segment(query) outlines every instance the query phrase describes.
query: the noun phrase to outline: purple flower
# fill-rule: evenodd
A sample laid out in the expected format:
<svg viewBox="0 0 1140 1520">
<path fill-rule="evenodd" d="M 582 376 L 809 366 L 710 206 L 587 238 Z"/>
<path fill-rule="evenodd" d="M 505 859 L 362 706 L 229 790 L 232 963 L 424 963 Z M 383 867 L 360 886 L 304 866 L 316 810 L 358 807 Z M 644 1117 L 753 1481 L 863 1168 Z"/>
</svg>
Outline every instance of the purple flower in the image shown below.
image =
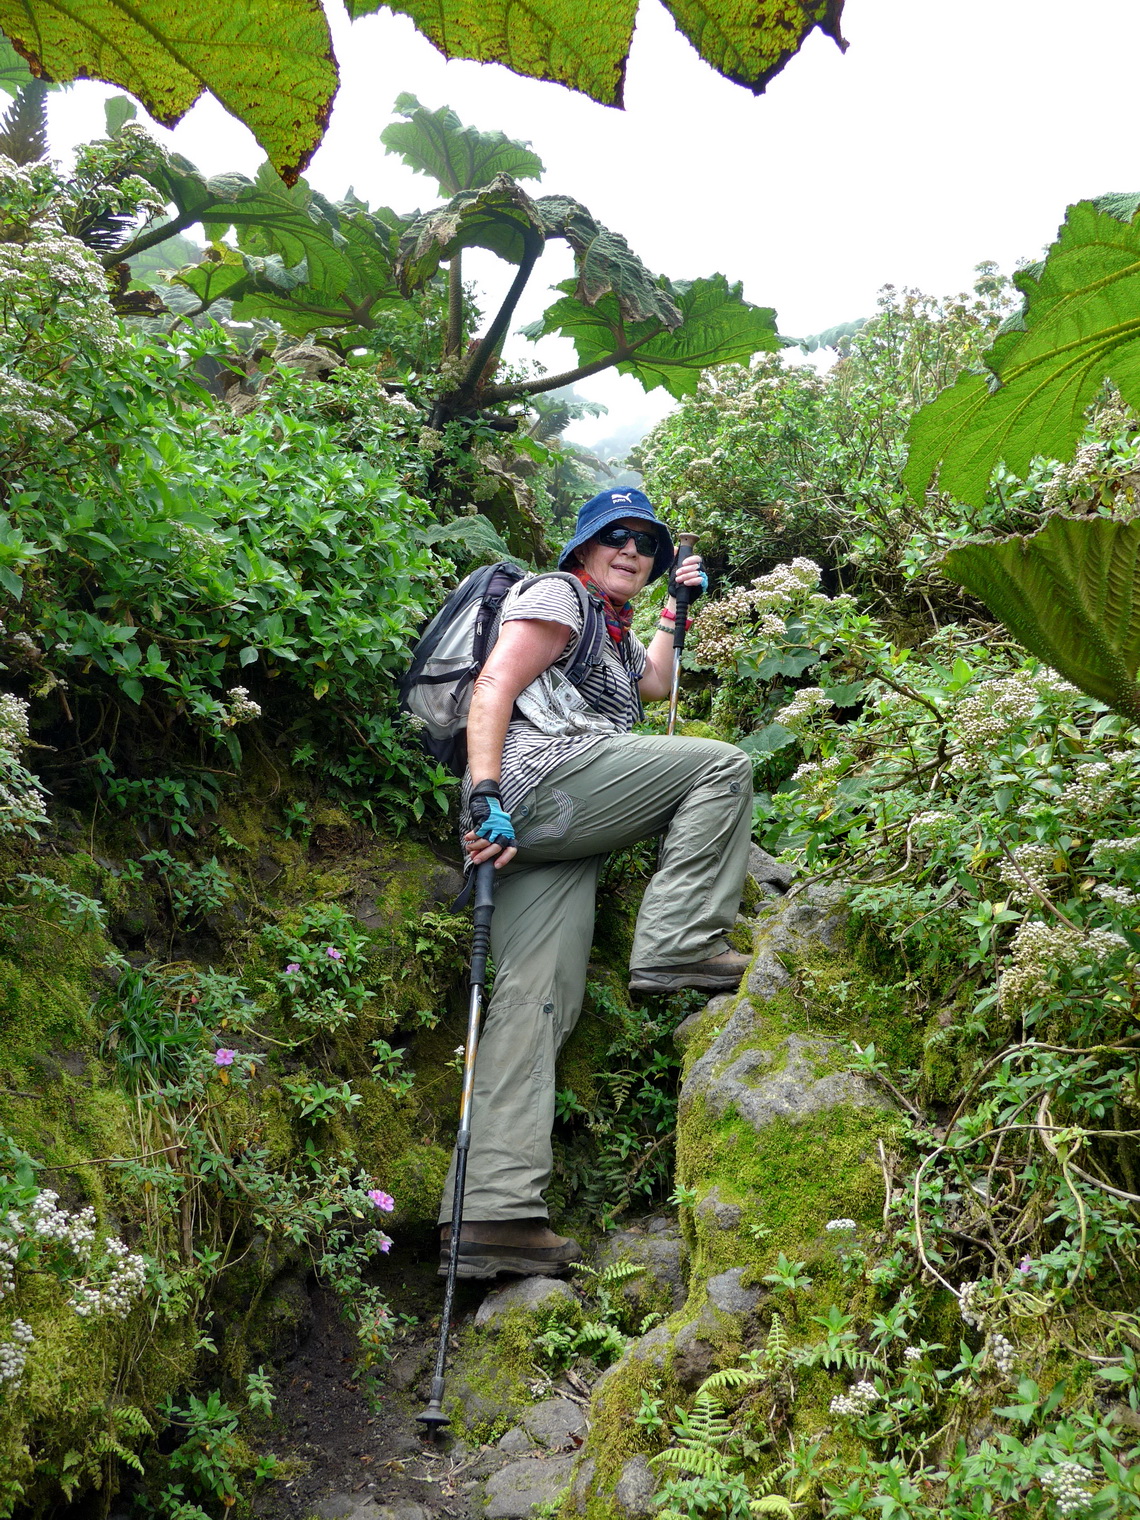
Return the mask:
<svg viewBox="0 0 1140 1520">
<path fill-rule="evenodd" d="M 1020 1260 L 1018 1267 L 1018 1271 L 1023 1274 L 1028 1274 L 1031 1266 L 1031 1257 L 1027 1254 Z"/>
<path fill-rule="evenodd" d="M 215 1065 L 219 1067 L 229 1067 L 233 1062 L 237 1053 L 234 1049 L 221 1048 L 216 1051 L 214 1058 Z"/>
<path fill-rule="evenodd" d="M 297 973 L 301 970 L 300 963 L 292 962 L 286 965 L 285 970 L 285 975 L 292 975 Z"/>
<path fill-rule="evenodd" d="M 380 1189 L 372 1189 L 368 1191 L 367 1196 L 376 1208 L 385 1212 L 390 1212 L 394 1210 L 395 1205 L 393 1197 Z"/>
<path fill-rule="evenodd" d="M 392 1243 L 391 1238 L 385 1236 L 378 1242 L 379 1250 L 383 1253 L 387 1254 L 390 1250 Z"/>
<path fill-rule="evenodd" d="M 342 961 L 344 958 L 343 952 L 335 947 L 331 946 L 326 949 L 326 956 L 335 961 Z"/>
</svg>

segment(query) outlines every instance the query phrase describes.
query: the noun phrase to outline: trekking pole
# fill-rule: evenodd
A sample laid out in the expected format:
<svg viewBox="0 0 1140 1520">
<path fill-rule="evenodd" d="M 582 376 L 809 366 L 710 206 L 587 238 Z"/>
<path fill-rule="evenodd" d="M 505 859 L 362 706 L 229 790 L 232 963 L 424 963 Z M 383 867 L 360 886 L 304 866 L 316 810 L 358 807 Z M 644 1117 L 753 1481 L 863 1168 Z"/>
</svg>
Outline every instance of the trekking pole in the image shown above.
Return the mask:
<svg viewBox="0 0 1140 1520">
<path fill-rule="evenodd" d="M 433 1434 L 450 1423 L 442 1409 L 447 1349 L 458 1264 L 467 1160 L 471 1136 L 471 1109 L 476 1058 L 480 1032 L 493 907 L 495 863 L 492 858 L 474 867 L 474 923 L 470 969 L 470 996 L 455 1161 L 454 1187 L 448 1264 L 438 1346 L 428 1405 L 416 1418 Z"/>
<path fill-rule="evenodd" d="M 680 672 L 686 633 L 687 612 L 690 601 L 690 587 L 678 583 L 675 599 L 676 608 L 673 641 L 673 660 L 667 732 L 670 737 L 674 733 L 678 709 Z M 678 547 L 676 553 L 676 562 L 679 566 L 682 560 L 690 556 L 698 536 L 689 532 L 677 535 Z"/>
</svg>

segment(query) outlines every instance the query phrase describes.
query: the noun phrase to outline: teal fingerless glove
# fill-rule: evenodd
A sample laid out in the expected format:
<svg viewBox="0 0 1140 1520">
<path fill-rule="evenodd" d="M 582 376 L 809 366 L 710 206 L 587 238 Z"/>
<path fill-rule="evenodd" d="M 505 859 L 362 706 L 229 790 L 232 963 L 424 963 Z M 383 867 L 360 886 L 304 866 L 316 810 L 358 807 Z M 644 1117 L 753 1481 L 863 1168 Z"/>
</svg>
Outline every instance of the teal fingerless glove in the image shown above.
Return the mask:
<svg viewBox="0 0 1140 1520">
<path fill-rule="evenodd" d="M 496 782 L 481 782 L 473 789 L 470 800 L 470 812 L 476 834 L 490 843 L 506 846 L 515 844 L 515 835 L 510 815 L 502 808 Z"/>
</svg>

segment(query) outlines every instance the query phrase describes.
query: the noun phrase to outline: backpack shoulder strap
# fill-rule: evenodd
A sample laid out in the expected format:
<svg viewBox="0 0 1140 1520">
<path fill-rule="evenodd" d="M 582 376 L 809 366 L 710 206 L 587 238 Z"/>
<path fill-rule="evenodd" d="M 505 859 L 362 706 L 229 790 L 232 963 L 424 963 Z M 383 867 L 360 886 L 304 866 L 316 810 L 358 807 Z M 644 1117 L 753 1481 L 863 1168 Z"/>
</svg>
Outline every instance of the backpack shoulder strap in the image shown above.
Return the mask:
<svg viewBox="0 0 1140 1520">
<path fill-rule="evenodd" d="M 578 578 L 569 572 L 553 571 L 533 574 L 518 582 L 513 591 L 519 595 L 542 580 L 557 579 L 569 584 L 578 596 L 583 618 L 583 626 L 566 673 L 567 679 L 575 686 L 580 685 L 590 670 L 601 662 L 601 654 L 606 633 L 604 614 L 601 607 Z"/>
</svg>

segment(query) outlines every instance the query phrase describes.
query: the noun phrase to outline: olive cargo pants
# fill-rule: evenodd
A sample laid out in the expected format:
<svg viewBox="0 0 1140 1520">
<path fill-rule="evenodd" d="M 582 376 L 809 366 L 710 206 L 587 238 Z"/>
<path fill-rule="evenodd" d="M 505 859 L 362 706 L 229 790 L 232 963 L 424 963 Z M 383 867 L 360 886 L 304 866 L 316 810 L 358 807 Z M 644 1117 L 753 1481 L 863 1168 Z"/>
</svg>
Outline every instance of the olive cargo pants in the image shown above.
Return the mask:
<svg viewBox="0 0 1140 1520">
<path fill-rule="evenodd" d="M 752 812 L 751 762 L 736 746 L 712 739 L 618 735 L 555 768 L 512 812 L 520 853 L 497 876 L 492 938 L 495 981 L 478 1049 L 472 1105 L 472 1128 L 463 1213 L 467 1220 L 546 1218 L 543 1192 L 551 1177 L 556 1058 L 579 1018 L 585 987 L 599 875 L 607 853 L 666 831 L 660 866 L 647 885 L 636 925 L 630 966 L 644 968 L 686 964 L 712 957 L 727 948 L 722 936 L 735 923 L 747 864 Z M 441 1204 L 440 1223 L 450 1221 L 454 1182 L 454 1157 Z"/>
</svg>

